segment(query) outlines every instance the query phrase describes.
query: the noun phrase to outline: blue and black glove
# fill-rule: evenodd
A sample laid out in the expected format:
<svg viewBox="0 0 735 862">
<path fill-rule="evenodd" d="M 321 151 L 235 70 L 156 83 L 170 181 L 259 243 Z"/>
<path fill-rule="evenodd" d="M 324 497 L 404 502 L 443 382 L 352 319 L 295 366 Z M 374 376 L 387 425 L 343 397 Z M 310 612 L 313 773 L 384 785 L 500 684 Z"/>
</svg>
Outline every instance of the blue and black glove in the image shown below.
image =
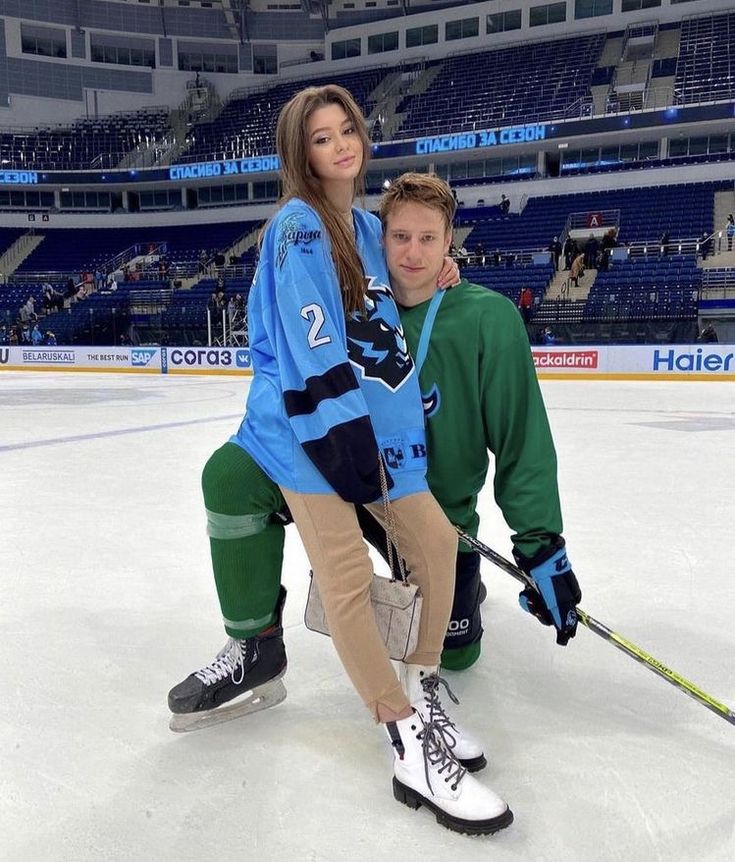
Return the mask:
<svg viewBox="0 0 735 862">
<path fill-rule="evenodd" d="M 557 644 L 564 645 L 576 634 L 577 622 L 576 606 L 581 600 L 581 590 L 566 554 L 564 538 L 557 536 L 551 546 L 541 550 L 533 558 L 527 558 L 514 548 L 513 554 L 518 566 L 530 576 L 537 589 L 527 588 L 520 593 L 519 602 L 522 608 L 535 616 L 545 625 L 554 625 L 557 631 Z"/>
</svg>

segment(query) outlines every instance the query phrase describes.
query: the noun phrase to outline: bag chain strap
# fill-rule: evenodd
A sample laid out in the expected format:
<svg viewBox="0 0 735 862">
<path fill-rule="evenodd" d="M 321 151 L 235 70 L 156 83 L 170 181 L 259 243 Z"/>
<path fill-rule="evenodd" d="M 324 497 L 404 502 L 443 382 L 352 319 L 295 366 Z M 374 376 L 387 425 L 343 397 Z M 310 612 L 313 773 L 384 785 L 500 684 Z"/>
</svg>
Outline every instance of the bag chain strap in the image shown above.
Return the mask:
<svg viewBox="0 0 735 862">
<path fill-rule="evenodd" d="M 385 467 L 382 455 L 379 455 L 379 465 L 380 481 L 383 505 L 387 542 L 387 552 L 388 562 L 391 573 L 391 579 L 395 581 L 393 560 L 394 556 L 394 546 L 396 553 L 400 579 L 405 584 L 407 584 L 407 579 L 403 561 L 398 544 L 394 514 L 389 502 L 387 481 Z"/>
</svg>

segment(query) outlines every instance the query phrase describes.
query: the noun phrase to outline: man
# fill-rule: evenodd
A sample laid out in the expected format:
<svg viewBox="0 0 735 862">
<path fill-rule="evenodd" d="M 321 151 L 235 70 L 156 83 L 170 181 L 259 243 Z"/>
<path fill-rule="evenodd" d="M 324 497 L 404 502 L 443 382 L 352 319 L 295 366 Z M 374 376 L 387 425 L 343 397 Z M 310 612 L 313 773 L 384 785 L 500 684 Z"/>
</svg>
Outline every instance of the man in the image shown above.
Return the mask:
<svg viewBox="0 0 735 862">
<path fill-rule="evenodd" d="M 558 272 L 560 259 L 562 252 L 562 246 L 557 236 L 554 236 L 547 249 L 551 252 L 554 269 Z"/>
<path fill-rule="evenodd" d="M 533 315 L 534 303 L 535 300 L 533 292 L 528 286 L 524 286 L 519 294 L 518 305 L 523 321 L 527 325 L 529 324 Z"/>
<path fill-rule="evenodd" d="M 478 529 L 477 497 L 486 482 L 489 449 L 495 456 L 494 496 L 512 530 L 516 556 L 523 568 L 530 572 L 539 560 L 563 557 L 562 526 L 556 476 L 556 456 L 524 326 L 513 303 L 494 291 L 464 282 L 442 293 L 433 325 L 426 323 L 443 257 L 450 243 L 454 209 L 446 183 L 428 174 L 403 174 L 383 195 L 380 209 L 386 258 L 409 349 L 417 362 L 427 418 L 428 476 L 429 487 L 452 523 L 474 536 Z M 479 555 L 459 547 L 454 605 L 441 666 L 450 669 L 465 669 L 479 658 L 481 636 Z M 567 606 L 579 601 L 575 576 L 569 570 Z M 574 632 L 562 625 L 558 639 L 564 644 Z M 425 358 L 421 347 L 422 333 L 426 346 Z"/>
<path fill-rule="evenodd" d="M 494 496 L 513 531 L 516 560 L 533 578 L 539 591 L 523 590 L 520 605 L 557 630 L 557 643 L 566 644 L 576 631 L 575 605 L 582 597 L 565 553 L 556 477 L 556 457 L 525 330 L 514 304 L 494 291 L 464 282 L 437 295 L 437 278 L 451 244 L 451 230 L 456 204 L 446 183 L 427 174 L 403 174 L 385 192 L 380 209 L 387 262 L 407 341 L 417 364 L 427 420 L 428 484 L 449 519 L 469 534 L 478 534 L 477 496 L 484 485 L 489 465 L 488 449 L 495 455 Z M 285 668 L 280 616 L 286 593 L 282 588 L 277 607 L 265 620 L 261 635 L 239 641 L 233 639 L 210 665 L 189 676 L 169 693 L 169 706 L 175 714 L 173 729 L 192 729 L 274 705 L 286 696 L 280 680 Z M 471 666 L 481 654 L 481 606 L 480 555 L 459 545 L 454 605 L 441 662 L 444 668 L 458 670 Z M 264 581 L 280 575 L 282 548 L 268 557 L 264 549 L 258 559 L 242 558 L 250 577 Z M 255 549 L 278 520 L 273 514 L 274 494 L 256 514 L 237 517 L 265 524 L 248 540 Z M 382 551 L 386 542 L 373 520 L 362 517 L 361 522 L 368 538 Z M 224 547 L 213 550 L 213 555 L 234 553 Z"/>
</svg>

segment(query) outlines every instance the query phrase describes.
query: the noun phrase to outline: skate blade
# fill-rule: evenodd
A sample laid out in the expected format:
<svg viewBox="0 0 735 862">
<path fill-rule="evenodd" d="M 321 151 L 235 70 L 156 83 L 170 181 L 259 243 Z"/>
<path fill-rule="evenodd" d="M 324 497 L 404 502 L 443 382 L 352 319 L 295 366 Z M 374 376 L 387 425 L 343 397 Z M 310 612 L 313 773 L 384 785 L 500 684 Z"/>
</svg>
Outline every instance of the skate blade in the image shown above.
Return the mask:
<svg viewBox="0 0 735 862">
<path fill-rule="evenodd" d="M 226 722 L 236 718 L 264 710 L 277 705 L 286 699 L 287 693 L 285 686 L 280 678 L 271 681 L 249 692 L 238 703 L 227 704 L 212 711 L 184 714 L 172 714 L 169 724 L 170 731 L 181 733 L 198 730 Z"/>
</svg>

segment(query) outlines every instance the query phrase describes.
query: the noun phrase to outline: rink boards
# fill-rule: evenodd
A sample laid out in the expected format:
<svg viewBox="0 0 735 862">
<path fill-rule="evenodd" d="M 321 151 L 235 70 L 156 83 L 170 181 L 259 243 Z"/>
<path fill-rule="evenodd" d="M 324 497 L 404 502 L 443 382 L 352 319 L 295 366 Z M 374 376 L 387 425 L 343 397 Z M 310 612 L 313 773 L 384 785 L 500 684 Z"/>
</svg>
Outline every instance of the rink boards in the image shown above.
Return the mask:
<svg viewBox="0 0 735 862">
<path fill-rule="evenodd" d="M 712 380 L 735 381 L 735 345 L 654 345 L 632 346 L 625 345 L 568 347 L 564 346 L 532 347 L 532 354 L 539 379 L 624 380 Z M 180 375 L 185 374 L 252 375 L 250 349 L 241 347 L 76 347 L 0 347 L 0 370 L 21 370 L 163 374 Z"/>
</svg>

